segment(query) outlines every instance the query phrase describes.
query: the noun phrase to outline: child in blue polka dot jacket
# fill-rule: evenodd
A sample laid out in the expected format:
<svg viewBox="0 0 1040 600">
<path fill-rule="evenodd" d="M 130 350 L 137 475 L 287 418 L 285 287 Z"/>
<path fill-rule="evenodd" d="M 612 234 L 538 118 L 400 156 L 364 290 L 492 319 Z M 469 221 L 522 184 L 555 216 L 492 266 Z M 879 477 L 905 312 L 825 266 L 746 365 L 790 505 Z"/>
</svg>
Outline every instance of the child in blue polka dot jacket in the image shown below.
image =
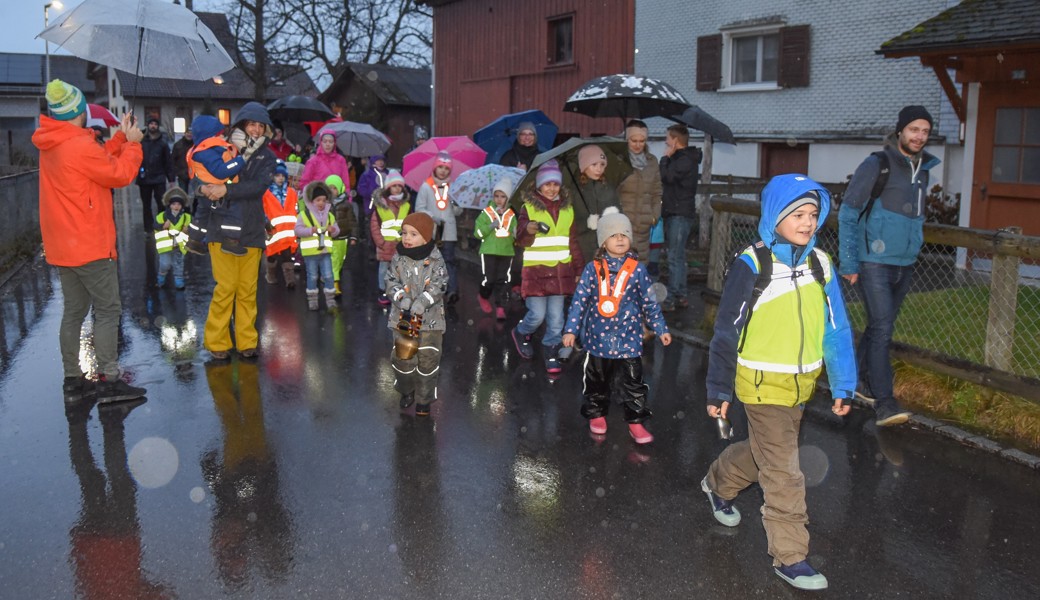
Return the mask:
<svg viewBox="0 0 1040 600">
<path fill-rule="evenodd" d="M 628 217 L 609 207 L 600 218 L 596 232 L 599 247 L 593 261 L 585 266 L 570 306 L 563 339 L 564 346 L 573 347 L 578 338 L 588 354 L 584 372 L 584 401 L 580 412 L 589 422 L 590 432 L 599 435 L 605 434 L 614 378 L 619 378 L 616 391 L 633 439 L 638 444 L 649 444 L 654 438 L 642 425 L 652 414 L 646 407 L 648 387 L 643 378 L 642 356 L 645 326 L 653 331 L 664 346 L 671 344 L 671 337 L 652 288 L 652 279 L 631 248 L 632 227 Z"/>
</svg>

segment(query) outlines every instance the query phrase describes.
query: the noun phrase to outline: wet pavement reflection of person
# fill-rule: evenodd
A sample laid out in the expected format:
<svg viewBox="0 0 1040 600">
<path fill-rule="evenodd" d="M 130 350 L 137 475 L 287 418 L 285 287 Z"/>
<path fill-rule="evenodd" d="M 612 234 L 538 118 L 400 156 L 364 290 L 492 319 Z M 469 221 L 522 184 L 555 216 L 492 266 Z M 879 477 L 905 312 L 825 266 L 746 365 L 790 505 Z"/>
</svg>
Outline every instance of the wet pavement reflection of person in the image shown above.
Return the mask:
<svg viewBox="0 0 1040 600">
<path fill-rule="evenodd" d="M 74 569 L 77 596 L 91 600 L 167 599 L 175 597 L 171 590 L 153 580 L 142 566 L 143 552 L 137 506 L 137 488 L 129 470 L 125 442 L 124 419 L 131 410 L 145 401 L 141 400 L 100 407 L 98 412 L 103 434 L 104 471 L 98 467 L 89 441 L 88 424 L 92 403 L 80 403 L 65 407 L 69 430 L 69 451 L 71 463 L 79 482 L 81 493 L 81 508 L 79 517 L 69 532 L 70 561 Z"/>
<path fill-rule="evenodd" d="M 201 455 L 201 469 L 214 499 L 210 545 L 221 581 L 231 589 L 255 589 L 263 586 L 251 582 L 253 569 L 268 582 L 284 581 L 291 571 L 295 539 L 290 515 L 283 503 L 276 460 L 267 440 L 256 363 L 235 360 L 231 362 L 214 361 L 205 365 L 206 377 L 223 430 L 222 449 L 210 449 Z"/>
<path fill-rule="evenodd" d="M 441 562 L 446 552 L 442 546 L 446 537 L 445 515 L 441 490 L 441 477 L 434 420 L 402 415 L 400 424 L 396 429 L 393 457 L 394 503 L 392 537 L 406 577 L 417 586 L 419 598 L 443 597 L 439 583 L 442 578 L 452 578 L 452 573 Z"/>
</svg>

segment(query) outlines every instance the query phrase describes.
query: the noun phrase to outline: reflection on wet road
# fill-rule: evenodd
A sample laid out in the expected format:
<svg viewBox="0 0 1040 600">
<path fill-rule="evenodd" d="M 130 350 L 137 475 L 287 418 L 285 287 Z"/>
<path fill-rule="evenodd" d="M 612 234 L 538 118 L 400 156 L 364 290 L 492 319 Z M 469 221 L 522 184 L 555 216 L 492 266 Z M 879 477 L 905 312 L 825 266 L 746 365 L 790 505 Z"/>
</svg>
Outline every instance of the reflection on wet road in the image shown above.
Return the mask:
<svg viewBox="0 0 1040 600">
<path fill-rule="evenodd" d="M 0 299 L 0 587 L 3 598 L 579 598 L 796 597 L 771 571 L 760 520 L 750 517 L 732 531 L 714 524 L 698 482 L 721 447 L 703 410 L 704 354 L 689 345 L 656 346 L 646 357 L 656 442 L 647 448 L 633 445 L 617 413 L 605 440 L 592 440 L 580 413 L 580 365 L 569 364 L 561 378 L 550 381 L 538 363 L 519 360 L 505 326 L 484 316 L 475 305 L 477 273 L 462 263 L 462 301 L 451 313 L 438 401 L 429 420 L 399 413 L 390 364 L 391 341 L 383 311 L 374 301 L 375 265 L 352 248 L 339 313 L 309 313 L 302 293 L 260 283 L 262 358 L 257 362 L 211 363 L 200 342 L 211 287 L 205 259 L 188 257 L 188 290 L 154 289 L 149 239 L 133 226 L 140 219 L 125 201 L 119 203 L 122 299 L 121 361 L 135 383 L 148 388 L 148 402 L 135 407 L 65 411 L 57 339 L 62 299 L 55 272 L 41 264 L 25 267 L 3 290 Z M 828 598 L 1039 598 L 1040 480 L 1036 473 L 920 431 L 877 431 L 868 415 L 856 410 L 846 424 L 809 416 L 803 427 L 802 465 L 808 485 L 812 561 L 831 581 Z M 736 500 L 744 515 L 755 517 L 762 494 L 753 488 Z M 519 304 L 510 315 L 509 326 L 521 316 Z"/>
</svg>

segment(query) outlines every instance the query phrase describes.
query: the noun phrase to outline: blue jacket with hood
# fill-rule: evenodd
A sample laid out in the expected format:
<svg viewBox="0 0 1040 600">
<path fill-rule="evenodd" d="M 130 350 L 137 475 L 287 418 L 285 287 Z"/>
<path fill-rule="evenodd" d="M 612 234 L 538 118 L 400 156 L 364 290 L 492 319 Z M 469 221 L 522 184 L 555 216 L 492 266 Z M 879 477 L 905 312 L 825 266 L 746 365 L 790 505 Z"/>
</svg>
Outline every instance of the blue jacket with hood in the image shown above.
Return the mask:
<svg viewBox="0 0 1040 600">
<path fill-rule="evenodd" d="M 245 159 L 241 156 L 237 156 L 226 163 L 223 158 L 223 150 L 218 147 L 213 147 L 193 155 L 193 159 L 202 165 L 210 173 L 219 179 L 230 179 L 238 175 L 245 165 Z M 223 134 L 224 126 L 217 118 L 210 115 L 200 115 L 193 120 L 191 127 L 192 135 L 197 145 L 206 139 Z"/>
<path fill-rule="evenodd" d="M 754 307 L 754 314 L 762 314 L 749 323 L 748 307 L 760 269 L 753 251 L 746 251 L 735 259 L 725 280 L 709 353 L 707 380 L 707 401 L 709 405 L 731 402 L 738 397 L 743 403 L 794 406 L 810 399 L 815 388 L 815 380 L 825 363 L 833 398 L 852 398 L 857 382 L 857 375 L 851 330 L 837 277 L 827 254 L 815 249 L 816 236 L 804 247 L 794 245 L 778 236 L 775 227 L 778 215 L 792 202 L 810 191 L 815 191 L 820 199 L 820 227 L 825 222 L 830 209 L 830 194 L 821 185 L 804 175 L 789 174 L 774 177 L 763 191 L 759 235 L 772 252 L 772 280 Z M 819 284 L 812 275 L 807 260 L 810 251 L 815 253 L 824 269 L 825 283 L 821 294 Z M 738 352 L 745 326 L 749 327 L 743 350 Z"/>
<path fill-rule="evenodd" d="M 926 152 L 921 152 L 916 168 L 909 158 L 900 152 L 894 134 L 887 139 L 884 149 L 890 166 L 889 178 L 879 197 L 875 202 L 868 217 L 861 222 L 859 216 L 869 200 L 873 186 L 880 173 L 880 160 L 872 154 L 860 164 L 845 191 L 839 213 L 839 272 L 843 275 L 860 273 L 860 261 L 908 267 L 915 262 L 923 243 L 923 228 L 929 181 L 929 170 L 940 163 L 939 159 Z"/>
</svg>

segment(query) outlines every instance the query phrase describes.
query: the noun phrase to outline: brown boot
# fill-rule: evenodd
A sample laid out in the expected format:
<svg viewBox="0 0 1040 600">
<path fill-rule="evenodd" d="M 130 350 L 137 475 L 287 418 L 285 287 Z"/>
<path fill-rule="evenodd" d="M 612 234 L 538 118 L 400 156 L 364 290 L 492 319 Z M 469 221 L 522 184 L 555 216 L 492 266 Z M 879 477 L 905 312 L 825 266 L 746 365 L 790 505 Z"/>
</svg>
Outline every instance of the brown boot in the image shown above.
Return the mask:
<svg viewBox="0 0 1040 600">
<path fill-rule="evenodd" d="M 270 262 L 265 262 L 265 279 L 268 284 L 277 284 L 277 267 L 276 263 Z"/>
<path fill-rule="evenodd" d="M 296 275 L 293 263 L 288 261 L 282 263 L 282 271 L 286 288 L 290 290 L 294 289 L 296 284 Z"/>
</svg>

